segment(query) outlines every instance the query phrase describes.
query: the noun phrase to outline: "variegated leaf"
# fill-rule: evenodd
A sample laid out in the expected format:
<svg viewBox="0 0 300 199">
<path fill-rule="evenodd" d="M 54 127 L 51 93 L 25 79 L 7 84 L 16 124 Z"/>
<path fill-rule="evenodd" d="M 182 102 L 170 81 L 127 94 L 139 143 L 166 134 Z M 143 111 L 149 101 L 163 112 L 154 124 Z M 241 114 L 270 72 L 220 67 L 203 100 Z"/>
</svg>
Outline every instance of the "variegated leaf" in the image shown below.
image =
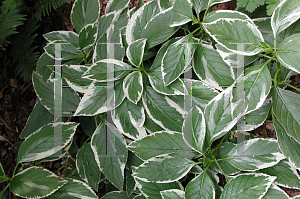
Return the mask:
<svg viewBox="0 0 300 199">
<path fill-rule="evenodd" d="M 125 96 L 132 102 L 135 104 L 141 99 L 143 91 L 143 84 L 142 73 L 139 71 L 135 71 L 131 73 L 124 79 L 123 84 L 123 88 Z"/>
</svg>

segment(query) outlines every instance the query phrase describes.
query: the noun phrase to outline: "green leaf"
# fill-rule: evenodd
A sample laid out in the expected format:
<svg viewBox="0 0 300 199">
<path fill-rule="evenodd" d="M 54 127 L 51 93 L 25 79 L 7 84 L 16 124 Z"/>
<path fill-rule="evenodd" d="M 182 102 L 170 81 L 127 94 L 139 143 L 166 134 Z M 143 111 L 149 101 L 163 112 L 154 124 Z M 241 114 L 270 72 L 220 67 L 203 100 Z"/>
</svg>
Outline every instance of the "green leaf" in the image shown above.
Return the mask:
<svg viewBox="0 0 300 199">
<path fill-rule="evenodd" d="M 78 32 L 79 33 L 84 26 L 88 24 L 94 23 L 100 16 L 100 5 L 98 0 L 76 0 L 72 8 L 71 15 L 71 21 L 77 33 Z"/>
<path fill-rule="evenodd" d="M 150 159 L 146 161 L 136 169 L 132 175 L 143 181 L 148 182 L 167 183 L 176 181 L 180 179 L 185 176 L 194 165 L 195 163 L 191 160 L 185 158 L 178 154 L 171 154 L 167 155 L 164 155 L 151 158 Z"/>
<path fill-rule="evenodd" d="M 188 89 L 188 94 L 191 95 L 192 98 L 193 108 L 196 104 L 204 113 L 204 110 L 207 105 L 213 98 L 219 94 L 219 92 L 214 88 L 210 86 L 207 86 L 204 82 L 197 80 L 190 79 L 192 80 L 185 79 L 186 83 L 186 84 L 190 84 L 192 88 L 191 89 Z"/>
<path fill-rule="evenodd" d="M 90 187 L 85 183 L 81 181 L 75 179 L 67 178 L 68 182 L 55 192 L 52 195 L 48 196 L 48 199 L 64 198 L 65 199 L 72 199 L 76 198 L 81 199 L 85 198 L 86 199 L 97 199 L 98 197 Z"/>
<path fill-rule="evenodd" d="M 113 22 L 113 20 L 116 14 L 115 12 L 111 12 L 113 13 L 109 13 L 104 15 L 99 18 L 98 19 L 96 22 L 98 24 L 98 28 L 97 39 L 98 41 L 108 29 L 111 25 Z"/>
<path fill-rule="evenodd" d="M 248 65 L 252 63 L 260 57 L 259 55 L 249 56 L 243 56 L 244 65 L 239 66 L 238 63 L 239 63 L 237 54 L 225 48 L 219 44 L 216 44 L 216 49 L 222 58 L 225 63 L 231 67 L 236 68 L 243 67 Z"/>
<path fill-rule="evenodd" d="M 62 76 L 66 81 L 71 88 L 75 91 L 82 92 L 83 94 L 86 90 L 86 86 L 87 88 L 92 82 L 93 81 L 81 78 L 82 75 L 87 71 L 89 67 L 81 65 L 74 65 L 66 66 L 68 65 L 63 65 L 61 66 L 62 70 Z"/>
<path fill-rule="evenodd" d="M 190 181 L 186 187 L 185 194 L 185 198 L 188 199 L 193 199 L 212 198 L 217 198 L 221 191 L 215 180 L 208 175 L 207 170 L 203 171 L 197 176 L 192 180 Z"/>
<path fill-rule="evenodd" d="M 146 198 L 151 199 L 163 199 L 160 193 L 161 191 L 173 189 L 178 189 L 183 190 L 183 188 L 181 184 L 178 181 L 169 183 L 161 183 L 149 182 L 145 182 L 136 178 L 135 179 L 135 180 L 139 189 L 143 194 Z"/>
<path fill-rule="evenodd" d="M 163 80 L 162 72 L 160 67 L 156 68 L 148 73 L 149 80 L 152 87 L 156 92 L 166 95 L 185 95 L 186 91 L 187 92 L 183 82 L 180 78 L 175 79 L 172 83 L 167 86 L 165 84 Z"/>
<path fill-rule="evenodd" d="M 247 11 L 251 13 L 258 7 L 262 5 L 264 5 L 264 1 L 258 0 L 237 0 L 237 5 L 238 7 L 242 7 L 246 8 Z"/>
<path fill-rule="evenodd" d="M 171 153 L 175 153 L 182 154 L 184 157 L 191 158 L 195 156 L 195 154 L 191 148 L 185 144 L 181 133 L 166 131 L 160 131 L 147 136 L 139 140 L 134 141 L 130 143 L 131 144 L 127 146 L 128 149 L 132 151 L 139 157 L 144 160 L 147 160 L 156 156 Z"/>
<path fill-rule="evenodd" d="M 152 71 L 156 69 L 161 67 L 161 63 L 164 56 L 166 52 L 169 47 L 169 46 L 183 38 L 184 37 L 175 37 L 177 38 L 173 38 L 167 41 L 162 45 L 157 53 L 153 62 L 152 63 L 151 68 L 150 70 Z"/>
<path fill-rule="evenodd" d="M 276 86 L 275 85 L 275 90 L 273 98 L 273 110 L 276 117 L 282 125 L 286 131 L 287 134 L 293 138 L 299 143 L 300 143 L 300 137 L 299 133 L 300 125 L 300 117 L 299 119 L 300 112 L 299 107 L 300 99 L 300 95 L 292 92 L 290 91 L 284 90 Z"/>
<path fill-rule="evenodd" d="M 133 199 L 134 197 L 134 195 L 130 195 L 129 197 L 127 191 L 112 191 L 108 193 L 102 197 L 100 198 L 103 199 L 117 199 L 115 198 L 122 199 Z"/>
<path fill-rule="evenodd" d="M 136 105 L 141 98 L 143 93 L 143 86 L 142 73 L 139 71 L 135 71 L 131 73 L 124 79 L 123 84 L 123 88 L 125 96 L 132 102 Z"/>
<path fill-rule="evenodd" d="M 232 166 L 240 170 L 253 171 L 257 170 L 262 169 L 276 165 L 279 161 L 285 158 L 285 157 L 281 152 L 275 139 L 269 139 L 255 138 L 255 139 L 243 141 L 236 146 L 231 144 L 231 145 L 225 144 L 224 146 L 229 148 L 232 147 L 231 150 L 229 149 L 220 148 L 219 151 L 226 150 L 226 153 L 222 153 L 218 155 L 217 159 L 222 159 L 222 161 L 219 161 L 221 167 L 225 166 L 223 170 L 228 166 L 227 162 Z"/>
<path fill-rule="evenodd" d="M 242 77 L 242 81 L 244 82 L 245 101 L 244 105 L 246 111 L 247 109 L 247 113 L 254 111 L 261 107 L 265 101 L 270 91 L 272 84 L 272 80 L 267 64 L 263 64 L 261 65 L 257 65 L 250 67 L 247 68 L 244 73 L 245 77 Z"/>
<path fill-rule="evenodd" d="M 193 4 L 193 8 L 194 8 L 197 14 L 204 10 L 205 10 L 211 7 L 216 4 L 223 3 L 230 1 L 231 0 L 191 0 Z"/>
<path fill-rule="evenodd" d="M 38 99 L 31 113 L 21 134 L 20 133 L 20 138 L 24 139 L 25 138 L 41 127 L 51 122 L 53 122 L 54 118 L 54 115 L 49 112 L 41 103 Z M 40 118 L 43 118 L 43 120 L 40 120 Z"/>
<path fill-rule="evenodd" d="M 93 56 L 93 63 L 95 63 L 100 60 L 105 59 L 113 58 L 114 59 L 122 61 L 125 54 L 125 49 L 123 45 L 122 44 L 122 38 L 121 33 L 119 28 L 114 25 L 112 25 L 108 27 L 106 31 L 101 37 L 96 44 Z"/>
<path fill-rule="evenodd" d="M 146 117 L 145 118 L 144 126 L 149 133 L 152 134 L 156 132 L 162 131 L 164 129 L 162 128 L 153 121 L 147 113 L 146 111 L 145 113 Z"/>
<path fill-rule="evenodd" d="M 193 42 L 193 39 L 189 39 L 188 37 L 183 37 L 183 38 L 170 45 L 166 51 L 162 59 L 161 64 L 161 68 L 163 80 L 165 85 L 167 86 L 169 85 L 177 79 L 184 71 L 187 67 L 190 62 L 191 62 L 191 57 L 189 60 L 185 60 L 185 55 L 186 51 L 188 51 L 186 46 L 185 43 L 188 42 Z M 195 48 L 192 46 L 191 55 L 193 56 Z"/>
<path fill-rule="evenodd" d="M 62 179 L 61 179 L 53 173 L 43 168 L 39 167 L 30 167 L 20 172 L 13 177 L 10 183 L 10 190 L 16 195 L 25 198 L 42 198 L 50 195 L 56 191 L 61 187 L 69 181 Z"/>
<path fill-rule="evenodd" d="M 66 42 L 62 40 L 59 40 L 48 43 L 44 48 L 44 49 L 48 56 L 52 58 L 52 59 L 56 59 L 54 58 L 55 52 L 55 47 L 56 45 L 60 45 L 61 47 L 61 57 L 62 61 L 73 60 L 79 59 L 80 60 L 82 59 L 82 55 L 80 50 L 74 45 L 71 43 L 66 43 Z"/>
<path fill-rule="evenodd" d="M 72 44 L 77 48 L 79 48 L 79 35 L 76 33 L 72 31 L 53 31 L 42 35 L 48 42 L 53 42 L 58 40 L 63 41 L 65 41 Z"/>
<path fill-rule="evenodd" d="M 171 189 L 169 190 L 165 190 L 160 192 L 163 199 L 184 199 L 184 194 L 185 192 L 181 190 L 177 189 Z"/>
<path fill-rule="evenodd" d="M 215 10 L 217 11 L 213 11 L 207 14 L 203 20 L 204 23 L 209 23 L 219 19 L 219 18 L 223 18 L 240 19 L 245 20 L 253 24 L 253 22 L 250 17 L 245 14 L 241 12 L 229 10 Z"/>
<path fill-rule="evenodd" d="M 198 106 L 194 106 L 196 107 L 190 111 L 187 115 L 184 121 L 183 127 L 182 129 L 184 141 L 192 148 L 200 153 L 202 153 L 203 149 L 204 149 L 204 145 L 206 130 L 206 126 L 203 112 L 202 111 Z"/>
<path fill-rule="evenodd" d="M 299 155 L 300 148 L 300 144 L 293 138 L 289 136 L 283 126 L 279 122 L 278 120 L 273 120 L 274 125 L 276 132 L 277 137 L 279 146 L 284 155 L 288 158 L 288 160 L 294 164 L 297 168 L 300 168 L 300 153 Z"/>
<path fill-rule="evenodd" d="M 7 199 L 4 193 L 6 192 L 3 190 L 1 191 L 0 192 L 0 199 Z"/>
<path fill-rule="evenodd" d="M 114 11 L 115 15 L 115 17 L 112 23 L 121 30 L 122 28 L 122 36 L 125 31 L 126 27 L 126 26 L 130 17 L 130 12 L 128 6 L 124 8 L 116 11 Z M 124 38 L 125 40 L 125 36 L 124 34 Z"/>
<path fill-rule="evenodd" d="M 287 28 L 293 23 L 299 19 L 300 17 L 299 13 L 300 9 L 300 1 L 298 0 L 283 0 L 276 8 L 273 13 L 271 19 L 271 25 L 273 30 L 273 34 L 275 38 L 281 32 Z"/>
<path fill-rule="evenodd" d="M 74 115 L 78 116 L 80 115 L 87 116 L 91 116 L 103 113 L 111 110 L 119 106 L 125 98 L 122 86 L 123 81 L 122 80 L 124 79 L 122 79 L 115 82 L 114 87 L 115 91 L 113 96 L 107 96 L 107 90 L 106 86 L 90 86 L 85 93 L 82 98 L 80 102 Z M 114 96 L 115 98 L 115 103 L 113 106 L 109 106 L 106 101 L 112 101 Z"/>
<path fill-rule="evenodd" d="M 134 179 L 132 175 L 132 171 L 131 166 L 127 166 L 131 169 L 126 168 L 125 171 L 125 182 L 126 190 L 128 193 L 128 195 L 131 195 L 132 194 L 135 189 L 136 191 L 136 184 Z"/>
<path fill-rule="evenodd" d="M 92 82 L 93 81 L 81 78 L 82 74 L 87 71 L 89 67 L 81 65 L 61 65 L 62 76 L 66 81 L 70 88 L 71 88 L 75 91 L 83 93 L 85 93 L 87 89 L 86 89 Z M 49 68 L 54 72 L 55 72 L 55 65 L 48 65 Z"/>
<path fill-rule="evenodd" d="M 147 39 L 146 49 L 150 49 L 166 40 L 170 37 L 176 32 L 178 28 L 174 27 L 170 27 L 173 21 L 173 17 L 174 13 L 171 8 L 161 12 L 157 1 L 149 1 L 136 11 L 129 20 L 126 29 L 126 40 L 129 45 L 133 42 L 138 39 L 145 38 Z"/>
<path fill-rule="evenodd" d="M 286 37 L 289 36 L 296 34 L 298 34 L 300 31 L 300 20 L 297 20 L 297 21 L 287 28 L 284 32 Z"/>
<path fill-rule="evenodd" d="M 79 176 L 95 190 L 97 191 L 98 189 L 98 184 L 100 180 L 101 173 L 99 169 L 98 165 L 95 159 L 95 156 L 93 152 L 89 143 L 85 142 L 78 151 L 77 153 L 76 160 L 76 166 Z"/>
<path fill-rule="evenodd" d="M 54 154 L 48 157 L 46 157 L 37 161 L 37 164 L 44 162 L 48 162 L 57 160 L 62 158 L 65 157 L 66 153 L 67 150 L 68 152 L 70 148 L 73 143 L 73 140 L 70 141 L 72 142 L 69 142 L 67 146 L 66 146 L 61 150 L 58 151 Z"/>
<path fill-rule="evenodd" d="M 173 6 L 176 0 L 159 0 L 158 2 L 161 9 L 164 10 L 165 10 Z"/>
<path fill-rule="evenodd" d="M 265 195 L 264 195 L 262 199 L 289 199 L 289 195 L 288 197 L 287 193 L 277 186 L 273 184 L 272 184 Z"/>
<path fill-rule="evenodd" d="M 264 125 L 263 124 L 267 118 L 272 104 L 271 101 L 271 99 L 267 99 L 261 107 L 256 110 L 249 113 L 248 113 L 244 116 L 245 122 L 243 130 L 247 131 L 251 131 L 262 125 Z"/>
<path fill-rule="evenodd" d="M 43 81 L 47 81 L 47 80 L 51 74 L 52 72 L 50 68 L 46 66 L 49 65 L 53 65 L 53 60 L 54 62 L 53 58 L 51 58 L 45 51 L 39 58 L 37 63 L 36 72 L 42 76 L 43 77 Z"/>
<path fill-rule="evenodd" d="M 278 185 L 292 189 L 299 189 L 300 187 L 300 178 L 295 167 L 289 162 L 285 160 L 283 160 L 278 163 L 278 164 L 268 168 L 260 170 L 260 172 L 273 176 L 275 176 L 277 177 L 275 181 L 276 184 Z"/>
<path fill-rule="evenodd" d="M 84 73 L 82 77 L 85 78 L 102 82 L 114 81 L 126 76 L 131 70 L 131 66 L 121 61 L 112 59 L 105 59 L 103 60 L 97 61 L 96 63 L 92 64 L 92 66 Z M 108 70 L 108 67 L 113 67 L 114 65 L 114 70 Z M 115 78 L 112 78 L 108 79 L 108 77 L 112 77 L 111 76 Z"/>
<path fill-rule="evenodd" d="M 179 27 L 171 27 L 172 21 L 174 21 L 175 16 L 173 14 L 172 9 L 168 9 L 168 10 L 163 11 L 158 14 L 151 19 L 144 28 L 142 32 L 141 38 L 147 38 L 147 40 L 146 49 L 150 49 L 155 46 L 165 41 L 169 38 L 177 31 Z"/>
<path fill-rule="evenodd" d="M 239 175 L 233 179 L 225 186 L 224 190 L 221 195 L 220 199 L 237 198 L 259 198 L 265 194 L 271 185 L 272 183 L 276 178 L 276 177 L 271 176 L 264 174 L 254 174 L 248 173 L 250 174 L 245 174 Z"/>
<path fill-rule="evenodd" d="M 278 51 L 276 52 L 276 56 L 278 60 L 281 64 L 287 68 L 292 70 L 298 73 L 300 73 L 299 60 L 300 62 L 299 54 L 300 56 L 300 51 L 299 47 L 300 43 L 300 34 L 296 34 L 286 38 L 282 41 L 278 47 Z"/>
<path fill-rule="evenodd" d="M 86 49 L 86 48 L 94 45 L 96 41 L 97 33 L 97 26 L 94 22 L 93 24 L 88 24 L 82 28 L 79 34 L 79 45 L 81 49 Z"/>
<path fill-rule="evenodd" d="M 117 128 L 121 133 L 134 140 L 144 138 L 147 134 L 145 129 L 143 126 L 145 120 L 145 116 L 144 109 L 142 105 L 142 102 L 135 104 L 126 99 L 125 98 L 121 105 L 113 110 L 112 119 Z"/>
<path fill-rule="evenodd" d="M 177 102 L 172 100 L 168 97 L 158 93 L 152 88 L 148 86 L 144 88 L 144 92 L 142 98 L 143 104 L 146 111 L 152 120 L 161 127 L 165 129 L 166 130 L 181 132 L 181 130 L 183 122 L 183 115 L 185 114 L 182 109 L 178 104 Z"/>
<path fill-rule="evenodd" d="M 209 85 L 220 90 L 223 90 L 222 86 L 228 86 L 234 83 L 234 73 L 233 68 L 229 66 L 224 62 L 219 54 L 216 50 L 214 50 L 212 46 L 204 44 L 199 44 L 196 48 L 194 58 L 194 71 L 200 80 L 208 85 Z"/>
<path fill-rule="evenodd" d="M 35 91 L 38 96 L 41 103 L 47 110 L 53 114 L 54 114 L 54 82 L 44 82 L 42 76 L 38 74 L 35 72 L 33 72 L 33 76 L 32 78 Z M 62 87 L 62 115 L 65 116 L 71 116 L 74 114 L 71 112 L 75 111 L 79 103 L 79 98 L 78 94 L 73 91 L 72 89 L 67 89 L 69 88 L 63 89 Z"/>
<path fill-rule="evenodd" d="M 101 122 L 93 134 L 91 141 L 91 147 L 95 155 L 96 161 L 101 171 L 112 184 L 120 190 L 123 190 L 124 174 L 125 165 L 127 160 L 128 154 L 124 137 L 122 136 L 114 126 L 109 123 Z"/>
<path fill-rule="evenodd" d="M 181 1 L 176 0 L 174 4 L 172 10 L 174 12 L 173 17 L 173 21 L 171 25 L 169 26 L 179 26 L 188 23 L 188 22 L 193 20 L 193 16 L 192 7 L 189 1 L 187 0 L 179 0 Z"/>
<path fill-rule="evenodd" d="M 146 44 L 146 40 L 148 40 L 143 38 L 135 41 L 129 45 L 126 51 L 126 54 L 130 62 L 134 65 L 138 67 L 141 65 L 143 59 L 145 46 Z"/>
<path fill-rule="evenodd" d="M 265 17 L 261 18 L 253 19 L 253 21 L 258 27 L 262 34 L 264 38 L 266 43 L 271 46 L 273 47 L 274 46 L 274 42 L 275 36 L 274 38 L 273 31 L 271 25 L 271 18 L 269 17 Z M 277 43 L 279 43 L 286 37 L 283 32 L 281 33 L 279 33 L 276 38 Z"/>
<path fill-rule="evenodd" d="M 142 37 L 142 31 L 143 33 L 145 27 L 150 20 L 156 15 L 160 12 L 160 10 L 157 1 L 150 1 L 146 3 L 135 12 L 131 17 L 128 22 L 128 24 L 126 28 L 126 40 L 128 44 L 129 45 L 138 39 L 144 38 L 146 37 Z"/>
<path fill-rule="evenodd" d="M 62 122 L 58 123 L 53 123 L 45 125 L 40 128 L 26 138 L 22 143 L 19 149 L 18 154 L 17 162 L 19 163 L 24 162 L 28 162 L 42 159 L 43 158 L 48 157 L 52 155 L 61 150 L 69 144 L 75 133 L 75 131 L 79 123 L 75 123 L 69 122 L 65 123 Z M 60 132 L 60 128 L 61 130 L 61 135 Z M 59 139 L 56 137 L 60 137 Z"/>
<path fill-rule="evenodd" d="M 230 87 L 229 87 L 221 93 L 219 94 L 210 101 L 206 107 L 204 112 L 204 116 L 206 123 L 207 133 L 206 135 L 209 142 L 209 144 L 226 134 L 228 131 L 232 129 L 237 122 L 243 115 L 245 113 L 240 113 L 239 112 L 237 116 L 234 116 L 233 112 L 237 106 L 238 103 L 242 103 L 240 99 L 238 102 L 233 103 L 232 100 L 232 90 L 233 90 L 232 86 Z"/>
<path fill-rule="evenodd" d="M 224 47 L 233 52 L 243 55 L 249 56 L 254 55 L 259 53 L 261 49 L 260 46 L 260 41 L 264 41 L 263 37 L 258 28 L 252 23 L 248 21 L 240 19 L 221 18 L 217 20 L 210 23 L 202 23 L 205 30 L 214 40 Z M 245 45 L 244 51 L 237 51 L 237 43 L 246 43 L 249 45 Z"/>
<path fill-rule="evenodd" d="M 143 6 L 144 4 L 143 0 L 139 0 L 135 7 L 134 7 L 131 9 L 129 11 L 130 16 L 132 16 L 132 14 L 136 12 L 139 8 Z"/>
<path fill-rule="evenodd" d="M 110 0 L 107 5 L 105 9 L 105 14 L 109 13 L 110 12 L 116 11 L 124 8 L 127 7 L 130 1 L 131 0 Z"/>
<path fill-rule="evenodd" d="M 149 79 L 150 83 L 154 90 L 162 94 L 167 95 L 184 95 L 186 92 L 185 86 L 180 78 L 177 79 L 168 86 L 165 85 L 163 80 L 161 67 L 161 63 L 164 55 L 170 45 L 175 42 L 179 40 L 181 38 L 174 38 L 164 43 L 156 55 L 155 59 L 152 64 L 151 69 L 151 70 L 148 74 Z"/>
</svg>

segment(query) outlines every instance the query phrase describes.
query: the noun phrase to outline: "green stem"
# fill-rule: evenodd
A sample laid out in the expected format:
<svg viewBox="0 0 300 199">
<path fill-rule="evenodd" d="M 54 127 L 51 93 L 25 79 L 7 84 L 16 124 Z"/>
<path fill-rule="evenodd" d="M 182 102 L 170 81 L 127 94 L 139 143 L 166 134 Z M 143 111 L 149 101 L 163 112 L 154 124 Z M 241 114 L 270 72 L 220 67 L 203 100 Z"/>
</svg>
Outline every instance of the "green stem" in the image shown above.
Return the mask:
<svg viewBox="0 0 300 199">
<path fill-rule="evenodd" d="M 7 185 L 3 190 L 3 195 L 4 193 L 9 186 L 10 184 L 9 182 Z"/>
<path fill-rule="evenodd" d="M 278 73 L 278 81 L 280 84 L 281 80 L 281 73 L 282 72 Z M 278 68 L 278 69 L 280 72 L 282 67 L 281 63 L 279 63 Z"/>
<path fill-rule="evenodd" d="M 200 20 L 200 16 L 198 12 L 197 15 L 197 19 L 199 24 L 201 21 Z"/>
<path fill-rule="evenodd" d="M 66 160 L 65 165 L 65 169 L 63 173 L 63 177 L 65 177 L 67 172 L 68 164 L 69 157 L 67 157 Z"/>
<path fill-rule="evenodd" d="M 94 116 L 96 127 L 97 128 L 98 127 L 97 116 L 97 115 Z"/>
<path fill-rule="evenodd" d="M 83 50 L 81 50 L 81 52 L 83 56 L 85 63 L 85 65 L 88 64 L 88 57 L 87 56 Z"/>
<path fill-rule="evenodd" d="M 211 8 L 207 8 L 203 16 L 203 20 L 205 18 L 208 13 L 210 9 Z"/>
<path fill-rule="evenodd" d="M 222 173 L 224 175 L 227 182 L 230 180 L 225 173 L 219 164 L 218 161 L 215 161 L 215 162 Z"/>
<path fill-rule="evenodd" d="M 193 37 L 194 33 L 195 33 L 201 29 L 201 27 L 198 27 L 198 28 L 193 31 L 194 32 L 189 33 L 189 37 L 191 34 Z"/>
<path fill-rule="evenodd" d="M 18 167 L 19 163 L 17 163 L 15 167 L 13 172 L 12 177 L 13 178 Z M 3 192 L 5 192 L 8 187 L 9 187 L 10 183 L 10 181 L 4 189 Z M 10 180 L 11 180 L 11 179 L 10 178 Z"/>
<path fill-rule="evenodd" d="M 274 112 L 273 113 L 273 108 L 272 106 L 271 111 L 272 120 L 274 123 L 275 119 Z"/>
<path fill-rule="evenodd" d="M 228 137 L 229 132 L 227 132 L 224 137 L 223 137 L 218 145 L 215 149 L 217 151 L 221 145 L 222 143 L 225 139 L 226 137 L 227 139 L 227 135 Z"/>
<path fill-rule="evenodd" d="M 88 138 L 87 139 L 85 142 L 87 142 L 93 137 L 91 136 Z"/>
<path fill-rule="evenodd" d="M 93 57 L 93 53 L 92 52 L 88 58 L 87 57 L 87 62 L 88 64 L 92 62 L 91 61 Z"/>
<path fill-rule="evenodd" d="M 260 54 L 260 55 L 269 59 L 273 59 L 273 57 L 263 54 Z"/>
<path fill-rule="evenodd" d="M 296 87 L 289 84 L 290 83 L 281 82 L 277 84 L 280 85 L 285 85 L 290 87 L 296 90 L 300 93 L 300 89 Z"/>
<path fill-rule="evenodd" d="M 281 73 L 279 76 L 279 74 L 281 71 L 281 67 L 280 66 L 282 65 L 279 65 L 279 66 L 274 76 L 274 83 L 277 87 L 280 82 L 281 80 Z"/>
<path fill-rule="evenodd" d="M 13 172 L 12 177 L 14 177 L 16 171 L 19 164 L 18 162 L 15 167 Z"/>
</svg>

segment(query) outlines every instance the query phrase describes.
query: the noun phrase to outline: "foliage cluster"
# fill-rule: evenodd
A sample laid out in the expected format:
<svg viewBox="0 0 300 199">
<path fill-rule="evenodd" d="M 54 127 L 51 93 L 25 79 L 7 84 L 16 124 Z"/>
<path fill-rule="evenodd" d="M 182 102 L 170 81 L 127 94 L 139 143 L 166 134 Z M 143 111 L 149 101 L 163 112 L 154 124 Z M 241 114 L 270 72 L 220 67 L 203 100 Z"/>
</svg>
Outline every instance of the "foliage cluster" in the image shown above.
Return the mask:
<svg viewBox="0 0 300 199">
<path fill-rule="evenodd" d="M 51 9 L 55 9 L 65 3 L 71 0 L 35 0 L 31 1 L 15 0 L 0 0 L 0 49 L 2 54 L 5 50 L 9 50 L 9 55 L 12 59 L 14 65 L 16 65 L 15 71 L 17 75 L 20 75 L 23 80 L 26 81 L 31 79 L 32 73 L 36 66 L 39 54 L 36 50 L 37 46 L 33 44 L 35 37 L 36 39 L 37 34 L 35 33 L 39 26 L 39 22 L 41 19 L 42 15 L 49 15 Z"/>
<path fill-rule="evenodd" d="M 129 0 L 110 0 L 104 16 L 100 16 L 99 0 L 75 0 L 71 14 L 71 20 L 76 31 L 54 31 L 44 35 L 48 43 L 37 64 L 37 70 L 32 77 L 34 88 L 39 98 L 21 136 L 24 140 L 19 149 L 16 167 L 13 176 L 9 177 L 0 168 L 0 180 L 9 182 L 7 187 L 16 195 L 26 198 L 98 198 L 95 192 L 104 189 L 106 193 L 100 198 L 151 198 L 155 199 L 234 198 L 290 198 L 280 187 L 300 188 L 300 180 L 296 169 L 300 167 L 300 125 L 300 95 L 284 89 L 288 86 L 298 90 L 288 83 L 291 76 L 300 73 L 299 61 L 300 27 L 300 0 L 284 0 L 275 9 L 271 17 L 252 19 L 244 13 L 236 11 L 210 11 L 210 7 L 229 0 L 175 0 L 153 0 L 144 4 L 141 0 L 136 8 L 128 9 Z M 273 122 L 278 139 L 253 137 L 250 132 L 263 124 L 267 120 Z M 42 162 L 57 160 L 64 160 L 63 176 L 58 176 L 54 173 L 37 165 Z M 57 82 L 62 86 L 61 110 L 55 109 L 53 98 Z M 244 122 L 242 131 L 246 132 L 246 140 L 235 144 L 236 126 L 240 121 Z M 77 128 L 81 128 L 86 134 L 79 138 L 82 142 L 76 146 Z M 57 111 L 61 112 L 63 117 L 61 122 L 56 121 Z M 239 87 L 242 83 L 244 94 L 241 99 Z M 53 59 L 57 59 L 61 66 L 53 65 Z M 225 176 L 225 186 L 218 183 Z M 105 120 L 111 112 L 112 122 Z M 69 122 L 73 117 L 79 122 Z M 17 172 L 20 163 L 22 168 Z"/>
</svg>

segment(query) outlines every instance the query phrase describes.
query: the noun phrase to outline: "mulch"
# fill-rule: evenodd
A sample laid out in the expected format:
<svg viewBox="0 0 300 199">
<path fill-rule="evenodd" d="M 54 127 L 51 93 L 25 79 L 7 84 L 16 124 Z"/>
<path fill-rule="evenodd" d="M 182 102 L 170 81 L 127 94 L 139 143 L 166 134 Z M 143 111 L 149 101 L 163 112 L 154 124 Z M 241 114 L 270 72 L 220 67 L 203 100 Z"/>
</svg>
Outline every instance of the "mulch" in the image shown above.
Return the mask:
<svg viewBox="0 0 300 199">
<path fill-rule="evenodd" d="M 17 150 L 22 140 L 19 137 L 34 106 L 36 101 L 36 95 L 31 81 L 24 82 L 20 77 L 15 75 L 14 71 L 15 67 L 12 62 L 10 57 L 4 52 L 0 53 L 0 64 L 1 66 L 0 81 L 0 159 L 7 176 L 11 176 L 17 159 Z M 38 44 L 38 51 L 42 54 L 46 42 L 42 35 L 51 31 L 60 30 L 73 31 L 74 29 L 70 20 L 70 14 L 73 3 L 69 2 L 61 6 L 55 11 L 51 12 L 50 16 L 44 17 L 40 24 L 38 31 L 38 35 L 36 39 Z M 265 122 L 265 124 L 258 128 L 253 133 L 261 137 L 269 137 L 276 138 L 273 124 Z M 61 161 L 55 161 L 48 163 L 43 163 L 39 165 L 53 171 L 55 171 L 62 166 Z M 235 2 L 229 2 L 214 7 L 213 10 L 222 10 L 233 9 L 236 7 Z M 300 86 L 300 75 L 297 75 L 291 78 L 291 84 L 299 88 Z M 284 188 L 285 191 L 291 196 L 300 194 L 299 190 L 295 190 Z M 101 15 L 103 15 L 108 0 L 100 0 L 101 8 Z M 19 198 L 7 190 L 5 194 L 7 198 Z M 137 4 L 138 0 L 131 0 L 129 7 L 131 8 Z M 7 183 L 0 183 L 0 190 L 4 189 Z M 99 192 L 97 196 L 101 196 L 104 194 Z M 57 174 L 62 175 L 59 171 Z M 145 2 L 150 0 L 144 0 Z"/>
</svg>

